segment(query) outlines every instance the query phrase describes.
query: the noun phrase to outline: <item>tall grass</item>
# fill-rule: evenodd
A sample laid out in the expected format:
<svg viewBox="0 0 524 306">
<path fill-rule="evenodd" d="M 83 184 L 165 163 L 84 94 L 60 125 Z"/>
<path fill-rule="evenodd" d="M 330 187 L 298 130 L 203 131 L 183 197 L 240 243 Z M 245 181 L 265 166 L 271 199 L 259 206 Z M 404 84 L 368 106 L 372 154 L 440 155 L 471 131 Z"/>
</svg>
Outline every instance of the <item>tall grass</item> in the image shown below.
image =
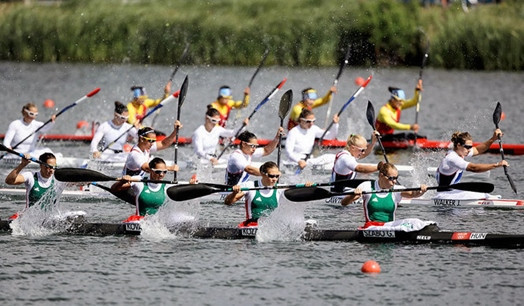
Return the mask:
<svg viewBox="0 0 524 306">
<path fill-rule="evenodd" d="M 145 1 L 99 0 L 61 2 L 53 6 L 9 4 L 0 15 L 0 59 L 17 61 L 124 62 L 171 64 L 176 63 L 187 41 L 191 46 L 187 62 L 192 64 L 231 65 L 255 65 L 266 48 L 272 50 L 266 63 L 291 66 L 335 66 L 344 54 L 346 46 L 351 45 L 352 52 L 350 60 L 352 65 L 401 66 L 419 65 L 424 49 L 424 39 L 419 28 L 425 29 L 432 44 L 430 60 L 432 66 L 449 68 L 522 70 L 524 66 L 523 53 L 523 5 L 516 1 L 506 1 L 502 5 L 479 7 L 466 14 L 455 6 L 445 11 L 437 7 L 427 9 L 419 7 L 416 0 L 408 4 L 390 0 L 286 0 L 224 0 L 202 1 L 170 0 Z"/>
</svg>

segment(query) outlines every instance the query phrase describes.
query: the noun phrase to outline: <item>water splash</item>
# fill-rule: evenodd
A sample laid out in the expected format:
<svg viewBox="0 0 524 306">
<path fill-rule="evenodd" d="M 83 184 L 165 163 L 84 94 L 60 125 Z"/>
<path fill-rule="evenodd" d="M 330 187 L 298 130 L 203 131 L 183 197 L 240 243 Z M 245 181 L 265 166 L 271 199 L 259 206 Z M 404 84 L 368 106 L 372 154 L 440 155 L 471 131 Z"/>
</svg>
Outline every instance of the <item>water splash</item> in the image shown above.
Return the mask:
<svg viewBox="0 0 524 306">
<path fill-rule="evenodd" d="M 300 203 L 295 203 L 291 202 L 282 196 L 279 201 L 279 205 L 269 216 L 260 218 L 258 222 L 258 230 L 256 236 L 257 241 L 263 242 L 276 241 L 293 241 L 300 240 L 303 233 L 305 224 L 304 213 L 304 205 Z"/>
</svg>

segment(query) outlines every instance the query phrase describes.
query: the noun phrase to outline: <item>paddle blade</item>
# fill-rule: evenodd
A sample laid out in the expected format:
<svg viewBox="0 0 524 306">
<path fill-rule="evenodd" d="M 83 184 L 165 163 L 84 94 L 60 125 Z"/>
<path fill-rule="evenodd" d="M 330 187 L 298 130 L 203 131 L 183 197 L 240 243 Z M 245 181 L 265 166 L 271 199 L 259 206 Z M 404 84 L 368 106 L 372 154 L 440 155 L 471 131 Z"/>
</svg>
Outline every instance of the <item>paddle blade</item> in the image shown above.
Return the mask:
<svg viewBox="0 0 524 306">
<path fill-rule="evenodd" d="M 186 97 L 188 86 L 188 77 L 186 74 L 186 76 L 181 87 L 180 92 L 178 99 L 178 107 L 180 108 L 182 105 Z"/>
<path fill-rule="evenodd" d="M 501 117 L 502 111 L 500 102 L 497 102 L 497 104 L 493 114 L 493 121 L 496 127 L 497 129 L 498 127 L 498 125 L 501 119 Z"/>
<path fill-rule="evenodd" d="M 307 187 L 305 188 L 293 188 L 289 189 L 284 192 L 285 197 L 291 201 L 296 202 L 304 202 L 318 200 L 328 198 L 332 196 L 332 193 L 327 190 L 322 188 L 312 187 Z"/>
<path fill-rule="evenodd" d="M 74 168 L 60 168 L 55 170 L 54 176 L 58 181 L 71 182 L 80 182 L 103 181 L 112 181 L 116 180 L 116 178 L 108 176 L 104 174 L 90 169 Z"/>
<path fill-rule="evenodd" d="M 127 203 L 128 203 L 134 206 L 136 205 L 135 200 L 135 196 L 131 188 L 129 189 L 124 190 L 120 191 L 114 191 L 110 189 L 112 188 L 102 185 L 101 185 L 95 182 L 92 182 L 91 184 L 108 192 Z"/>
<path fill-rule="evenodd" d="M 286 91 L 282 97 L 281 98 L 279 108 L 279 116 L 282 121 L 286 117 L 291 106 L 292 101 L 293 97 L 293 93 L 291 89 L 287 91 Z"/>
<path fill-rule="evenodd" d="M 494 185 L 490 183 L 482 182 L 463 182 L 465 183 L 460 183 L 454 184 L 449 186 L 449 188 L 467 191 L 477 192 L 490 193 L 494 190 Z"/>
<path fill-rule="evenodd" d="M 374 108 L 372 103 L 368 100 L 366 115 L 368 122 L 374 130 L 375 128 L 375 113 Z"/>
<path fill-rule="evenodd" d="M 182 185 L 169 187 L 167 190 L 167 194 L 169 198 L 175 201 L 183 201 L 197 198 L 202 197 L 216 192 L 223 191 L 220 189 L 209 186 L 200 184 L 189 184 L 187 185 Z"/>
</svg>

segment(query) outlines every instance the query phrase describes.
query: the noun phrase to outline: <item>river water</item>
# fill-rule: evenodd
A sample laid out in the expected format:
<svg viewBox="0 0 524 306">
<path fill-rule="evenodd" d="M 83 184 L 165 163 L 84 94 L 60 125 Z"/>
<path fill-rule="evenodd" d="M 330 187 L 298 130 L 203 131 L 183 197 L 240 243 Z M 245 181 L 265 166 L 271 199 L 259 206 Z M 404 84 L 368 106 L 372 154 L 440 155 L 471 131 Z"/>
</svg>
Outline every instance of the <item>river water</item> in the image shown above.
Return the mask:
<svg viewBox="0 0 524 306">
<path fill-rule="evenodd" d="M 275 229 L 259 241 L 198 240 L 168 233 L 160 226 L 149 224 L 141 237 L 85 237 L 61 235 L 37 231 L 0 235 L 2 254 L 0 285 L 0 301 L 7 305 L 50 304 L 171 304 L 226 305 L 245 302 L 257 305 L 277 304 L 300 305 L 416 304 L 438 305 L 445 304 L 512 305 L 524 303 L 523 291 L 524 269 L 521 263 L 522 251 L 482 247 L 316 242 L 296 241 L 296 233 Z M 65 107 L 97 87 L 101 88 L 100 93 L 63 114 L 57 121 L 53 133 L 73 133 L 79 120 L 104 121 L 112 117 L 113 101 L 127 102 L 131 95 L 130 85 L 143 85 L 151 97 L 159 97 L 173 67 L 155 66 L 4 63 L 0 64 L 0 91 L 5 111 L 0 129 L 4 134 L 9 123 L 18 118 L 23 104 L 33 100 L 40 108 L 40 121 L 52 113 L 41 106 L 45 99 L 53 99 L 58 109 Z M 523 143 L 524 127 L 519 123 L 523 113 L 521 98 L 524 94 L 523 73 L 452 71 L 425 69 L 424 75 L 425 88 L 419 116 L 421 132 L 431 139 L 448 139 L 454 130 L 468 130 L 477 142 L 489 138 L 494 128 L 492 116 L 496 101 L 500 101 L 507 118 L 499 124 L 505 133 L 504 143 Z M 354 77 L 373 75 L 371 83 L 342 115 L 339 140 L 351 133 L 368 135 L 372 132 L 365 118 L 367 100 L 373 101 L 376 111 L 388 98 L 387 86 L 402 87 L 410 97 L 418 75 L 418 69 L 390 69 L 376 70 L 347 68 L 340 80 L 338 92 L 334 99 L 332 113 L 336 112 L 355 90 Z M 294 89 L 296 102 L 302 88 L 313 86 L 322 94 L 331 86 L 337 68 L 314 69 L 270 67 L 261 70 L 252 87 L 252 101 L 243 118 L 285 77 L 289 79 L 279 93 L 253 117 L 249 127 L 261 138 L 272 138 L 279 123 L 278 102 L 285 90 Z M 189 91 L 180 116 L 184 125 L 180 135 L 187 136 L 203 121 L 206 105 L 216 98 L 218 87 L 228 83 L 239 100 L 255 68 L 211 67 L 182 67 L 175 78 L 174 89 L 180 87 L 185 74 L 189 75 Z M 396 218 L 412 217 L 436 221 L 442 229 L 493 232 L 524 233 L 520 225 L 524 218 L 522 211 L 471 209 L 439 209 L 431 207 L 401 207 Z M 355 228 L 363 222 L 362 207 L 341 207 L 315 202 L 306 204 L 286 203 L 268 221 L 315 219 L 321 228 Z M 186 203 L 170 203 L 161 213 L 168 214 L 173 210 L 191 215 L 204 224 L 233 226 L 244 218 L 243 205 L 228 207 L 218 204 L 200 204 L 197 199 Z M 92 222 L 122 220 L 134 212 L 132 207 L 109 197 L 97 201 L 61 200 L 59 206 L 61 211 L 84 210 Z M 401 152 L 388 156 L 393 162 L 417 167 L 436 166 L 443 152 Z M 487 175 L 465 177 L 469 181 L 486 181 L 495 184 L 495 192 L 506 198 L 515 198 L 500 167 Z M 46 143 L 48 147 L 67 156 L 88 157 L 88 144 Z M 506 156 L 511 166 L 508 170 L 519 190 L 524 190 L 523 158 L 519 156 Z M 0 217 L 5 218 L 23 207 L 22 198 L 0 195 Z M 154 126 L 168 132 L 176 115 L 176 103 L 162 109 Z M 405 186 L 417 186 L 422 182 L 434 185 L 432 179 L 421 171 L 400 177 Z M 305 171 L 302 177 L 285 176 L 284 183 L 311 180 L 324 183 L 329 177 Z M 360 272 L 361 265 L 370 258 L 380 263 L 383 272 L 377 275 L 367 275 Z M 200 180 L 221 182 L 224 173 L 199 173 Z M 486 154 L 473 159 L 479 162 L 496 162 L 500 155 Z M 180 147 L 179 161 L 191 158 L 190 148 Z M 405 110 L 402 121 L 414 122 L 415 110 Z M 318 125 L 324 125 L 326 106 L 317 111 Z M 173 149 L 158 152 L 166 159 L 172 159 Z M 382 155 L 371 155 L 363 161 L 378 162 Z M 187 179 L 191 171 L 181 171 L 179 178 Z M 274 152 L 268 159 L 277 159 Z M 9 169 L 2 169 L 3 178 Z"/>
</svg>

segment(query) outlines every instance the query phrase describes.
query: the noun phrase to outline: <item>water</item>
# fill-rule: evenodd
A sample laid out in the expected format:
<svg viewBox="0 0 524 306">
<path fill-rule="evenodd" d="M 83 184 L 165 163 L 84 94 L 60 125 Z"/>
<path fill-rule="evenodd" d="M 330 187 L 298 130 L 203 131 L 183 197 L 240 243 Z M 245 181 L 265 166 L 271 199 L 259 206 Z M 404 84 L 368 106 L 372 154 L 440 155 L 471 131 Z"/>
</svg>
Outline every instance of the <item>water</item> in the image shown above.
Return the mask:
<svg viewBox="0 0 524 306">
<path fill-rule="evenodd" d="M 196 240 L 168 233 L 153 224 L 142 237 L 87 237 L 43 234 L 25 235 L 0 234 L 2 254 L 0 285 L 0 301 L 6 304 L 170 304 L 229 305 L 234 303 L 308 305 L 389 304 L 449 304 L 510 305 L 523 303 L 522 251 L 478 247 L 349 243 L 296 241 L 292 235 L 270 230 L 270 241 L 248 241 Z M 58 119 L 54 133 L 71 133 L 79 120 L 104 121 L 112 117 L 113 100 L 128 101 L 131 85 L 144 85 L 150 96 L 159 97 L 173 67 L 120 65 L 22 64 L 0 62 L 4 116 L 0 128 L 4 133 L 10 121 L 18 118 L 23 104 L 33 100 L 39 107 L 45 99 L 53 99 L 60 110 L 97 87 L 103 88 L 99 94 L 65 113 Z M 501 124 L 507 143 L 523 143 L 523 128 L 520 123 L 523 73 L 446 71 L 429 69 L 424 73 L 425 89 L 419 119 L 422 133 L 433 139 L 448 139 L 454 129 L 468 130 L 477 141 L 489 138 L 493 129 L 492 115 L 496 101 L 500 101 L 507 118 Z M 344 111 L 339 138 L 344 138 L 350 133 L 370 134 L 371 130 L 365 118 L 366 100 L 371 100 L 377 110 L 387 99 L 387 86 L 403 87 L 410 96 L 418 74 L 417 69 L 385 70 L 349 69 L 341 77 L 332 112 L 336 112 L 356 89 L 353 78 L 373 74 L 373 80 L 365 91 Z M 294 69 L 271 67 L 262 70 L 253 84 L 251 105 L 242 115 L 246 116 L 284 76 L 289 78 L 283 89 L 253 117 L 250 127 L 261 138 L 273 137 L 278 122 L 278 100 L 287 89 L 294 89 L 296 102 L 301 89 L 312 85 L 322 94 L 330 87 L 337 69 Z M 218 87 L 229 83 L 238 99 L 255 68 L 203 67 L 181 67 L 173 88 L 179 88 L 186 73 L 190 79 L 188 95 L 182 108 L 183 136 L 188 136 L 203 121 L 205 108 L 216 96 Z M 523 212 L 479 209 L 453 210 L 428 207 L 403 207 L 398 210 L 397 218 L 412 217 L 437 221 L 442 229 L 522 233 Z M 354 228 L 363 222 L 361 207 L 342 207 L 318 203 L 287 203 L 278 212 L 279 219 L 316 219 L 322 228 Z M 233 226 L 244 218 L 243 205 L 227 206 L 190 201 L 166 206 L 164 213 L 174 210 L 193 215 L 203 224 Z M 61 201 L 60 210 L 85 210 L 93 222 L 122 220 L 133 213 L 133 208 L 116 200 L 108 199 L 100 201 Z M 403 164 L 436 166 L 443 153 L 404 153 L 389 155 L 390 160 Z M 495 193 L 508 198 L 515 198 L 500 167 L 487 176 L 467 178 L 495 183 Z M 88 145 L 47 143 L 55 151 L 68 156 L 88 157 Z M 519 190 L 524 190 L 523 160 L 518 156 L 508 156 L 509 171 Z M 0 217 L 5 218 L 23 207 L 22 199 L 0 195 Z M 159 130 L 169 131 L 176 116 L 176 105 L 172 104 L 163 109 L 155 125 Z M 371 276 L 360 273 L 361 264 L 370 258 L 378 261 L 382 268 L 382 274 Z M 433 181 L 421 172 L 401 177 L 403 185 L 414 186 L 422 182 L 434 185 Z M 320 182 L 328 181 L 327 177 L 306 172 L 302 178 L 285 177 L 288 181 L 310 179 Z M 220 181 L 224 173 L 199 174 L 201 181 Z M 495 162 L 501 157 L 487 153 L 472 160 L 476 162 Z M 402 121 L 414 121 L 414 110 L 405 110 Z M 191 156 L 190 148 L 181 147 L 179 161 Z M 318 124 L 323 125 L 326 107 L 317 111 Z M 173 150 L 169 149 L 158 154 L 172 160 Z M 378 162 L 383 156 L 368 156 L 365 162 Z M 40 107 L 40 121 L 51 113 Z M 178 176 L 183 179 L 192 175 L 188 170 Z M 8 170 L 2 168 L 0 176 L 5 177 Z M 274 152 L 268 159 L 277 159 Z"/>
</svg>

